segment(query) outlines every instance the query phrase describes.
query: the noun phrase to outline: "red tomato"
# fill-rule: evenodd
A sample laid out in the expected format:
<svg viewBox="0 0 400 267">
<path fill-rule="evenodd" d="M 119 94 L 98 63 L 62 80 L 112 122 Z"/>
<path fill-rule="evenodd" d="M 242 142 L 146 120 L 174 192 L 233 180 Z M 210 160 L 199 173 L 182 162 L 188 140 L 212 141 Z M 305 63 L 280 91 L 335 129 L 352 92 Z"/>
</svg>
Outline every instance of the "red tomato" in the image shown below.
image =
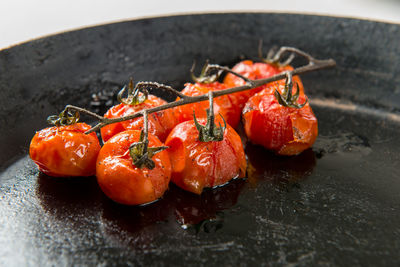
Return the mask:
<svg viewBox="0 0 400 267">
<path fill-rule="evenodd" d="M 155 113 L 149 114 L 148 119 L 149 133 L 157 136 L 160 140 L 164 141 L 173 127 L 177 124 L 173 109 L 168 109 Z M 147 100 L 140 104 L 132 106 L 133 105 L 120 104 L 113 107 L 107 111 L 104 117 L 109 118 L 116 118 L 130 115 L 142 110 L 166 104 L 166 101 L 153 95 L 149 95 Z M 106 126 L 101 129 L 101 135 L 104 143 L 117 133 L 127 130 L 141 130 L 143 127 L 143 117 L 139 117 L 132 120 L 125 121 L 112 124 Z"/>
<path fill-rule="evenodd" d="M 225 184 L 234 178 L 244 177 L 246 169 L 246 161 L 241 139 L 231 126 L 227 125 L 224 134 L 224 139 L 220 141 L 202 142 L 198 140 L 198 131 L 193 120 L 178 124 L 171 132 L 166 141 L 166 145 L 169 146 L 168 152 L 172 159 L 172 181 L 177 185 L 185 190 L 201 195 L 204 187 L 213 187 Z M 205 119 L 198 119 L 200 123 L 205 124 Z"/>
<path fill-rule="evenodd" d="M 139 141 L 140 135 L 140 131 L 136 130 L 129 130 L 117 134 L 106 142 L 100 151 L 97 161 L 96 174 L 98 183 L 103 192 L 110 198 L 116 202 L 129 205 L 136 205 L 148 203 L 156 200 L 162 196 L 167 189 L 171 175 L 171 166 L 169 157 L 167 151 L 162 151 L 154 155 L 152 159 L 155 163 L 155 169 L 139 168 L 134 165 L 129 152 L 129 148 L 132 143 Z M 157 137 L 150 134 L 148 135 L 149 143 L 149 147 L 162 146 L 162 144 Z"/>
<path fill-rule="evenodd" d="M 280 105 L 272 92 L 276 89 L 274 85 L 272 89 L 269 87 L 258 93 L 249 99 L 243 110 L 243 118 L 245 131 L 252 143 L 259 144 L 270 150 L 272 150 L 281 155 L 295 155 L 300 153 L 306 149 L 312 146 L 316 139 L 318 132 L 317 120 L 311 108 L 308 103 L 303 107 L 299 109 L 295 108 L 287 107 Z M 300 94 L 298 102 L 303 104 L 306 100 L 304 94 Z M 281 92 L 284 85 L 282 81 L 280 90 Z"/>
<path fill-rule="evenodd" d="M 292 66 L 279 67 L 273 64 L 254 62 L 250 60 L 246 60 L 241 62 L 240 62 L 233 67 L 232 70 L 248 78 L 253 80 L 267 78 L 280 73 L 284 71 L 293 70 Z M 230 95 L 236 105 L 242 110 L 248 99 L 256 93 L 267 87 L 266 85 L 259 87 Z M 224 82 L 229 88 L 244 85 L 246 81 L 233 74 L 229 73 L 224 77 Z M 298 83 L 301 93 L 303 90 L 303 86 L 301 81 L 298 76 L 293 76 L 293 84 Z"/>
<path fill-rule="evenodd" d="M 90 176 L 95 174 L 97 156 L 100 149 L 99 141 L 95 133 L 91 133 L 87 135 L 84 132 L 88 131 L 91 127 L 84 123 L 77 123 L 68 126 L 50 127 L 37 132 L 33 138 L 30 145 L 30 157 L 38 166 L 40 171 L 50 176 L 58 177 L 77 176 Z"/>
<path fill-rule="evenodd" d="M 234 128 L 237 126 L 240 120 L 241 111 L 232 101 L 230 95 L 220 96 L 221 97 L 214 98 L 214 110 L 215 114 L 220 113 L 224 118 L 227 123 Z M 179 106 L 175 108 L 175 112 L 177 119 L 179 123 L 193 119 L 193 112 L 195 112 L 197 118 L 207 118 L 206 110 L 209 106 L 208 100 L 200 102 L 186 105 Z M 217 82 L 214 82 L 209 84 L 201 83 L 194 83 L 196 84 L 187 83 L 182 91 L 183 94 L 190 96 L 204 95 L 211 91 L 216 91 L 223 90 L 229 88 L 225 85 Z"/>
</svg>

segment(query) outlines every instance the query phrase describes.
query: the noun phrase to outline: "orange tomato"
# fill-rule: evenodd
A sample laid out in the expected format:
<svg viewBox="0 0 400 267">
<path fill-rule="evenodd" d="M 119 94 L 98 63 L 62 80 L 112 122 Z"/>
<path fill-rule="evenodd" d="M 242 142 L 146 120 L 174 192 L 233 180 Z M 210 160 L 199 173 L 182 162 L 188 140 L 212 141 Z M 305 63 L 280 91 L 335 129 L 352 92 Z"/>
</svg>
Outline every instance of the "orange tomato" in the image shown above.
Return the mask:
<svg viewBox="0 0 400 267">
<path fill-rule="evenodd" d="M 312 146 L 316 139 L 318 132 L 317 120 L 311 108 L 308 103 L 303 107 L 299 109 L 295 108 L 287 107 L 280 105 L 272 92 L 275 90 L 275 85 L 269 85 L 274 88 L 269 87 L 258 93 L 249 99 L 243 110 L 243 119 L 245 132 L 252 143 L 261 145 L 270 150 L 272 150 L 281 155 L 295 155 L 300 153 L 306 149 Z M 298 101 L 300 104 L 306 101 L 304 94 L 300 94 Z M 278 90 L 281 91 L 284 86 L 283 82 Z"/>
<path fill-rule="evenodd" d="M 241 111 L 233 102 L 230 95 L 220 96 L 221 97 L 214 98 L 214 110 L 215 114 L 221 114 L 224 118 L 227 123 L 234 128 L 237 126 L 240 120 Z M 179 123 L 193 119 L 193 112 L 195 112 L 197 118 L 207 118 L 206 110 L 209 106 L 208 100 L 200 102 L 186 105 L 179 106 L 175 108 L 175 112 L 177 119 Z M 216 91 L 223 90 L 228 88 L 227 86 L 218 82 L 214 82 L 209 84 L 203 83 L 194 83 L 196 84 L 187 83 L 182 91 L 183 94 L 190 96 L 204 95 L 211 91 Z"/>
<path fill-rule="evenodd" d="M 148 118 L 149 128 L 148 132 L 158 137 L 163 142 L 173 127 L 177 124 L 173 109 L 168 109 L 155 113 L 149 114 Z M 142 110 L 166 104 L 166 101 L 153 95 L 149 95 L 147 100 L 140 104 L 136 105 L 131 105 L 121 104 L 114 106 L 107 111 L 104 117 L 109 118 L 116 118 L 130 115 Z M 141 130 L 143 127 L 143 117 L 139 117 L 134 119 L 126 121 L 110 124 L 101 129 L 101 135 L 104 142 L 105 142 L 118 133 L 127 130 Z"/>
<path fill-rule="evenodd" d="M 37 165 L 40 171 L 50 176 L 58 177 L 77 176 L 90 176 L 95 174 L 97 156 L 100 149 L 99 141 L 95 133 L 91 133 L 87 135 L 84 132 L 88 131 L 91 127 L 84 123 L 77 123 L 67 126 L 49 127 L 37 132 L 31 141 L 29 154 L 31 158 Z"/>
<path fill-rule="evenodd" d="M 241 140 L 239 136 L 231 126 L 227 125 L 224 134 L 224 139 L 220 141 L 202 142 L 198 140 L 198 131 L 193 120 L 179 124 L 172 130 L 165 143 L 169 147 L 168 152 L 172 160 L 172 181 L 177 185 L 183 189 L 200 195 L 205 187 L 214 187 L 225 184 L 234 178 L 245 177 L 246 165 L 245 156 Z M 200 123 L 205 124 L 205 119 L 198 119 Z"/>
<path fill-rule="evenodd" d="M 140 135 L 140 131 L 136 130 L 129 130 L 117 134 L 107 141 L 102 148 L 98 156 L 96 167 L 96 174 L 98 183 L 103 192 L 112 200 L 119 203 L 129 205 L 136 205 L 148 203 L 156 200 L 160 198 L 168 188 L 171 175 L 171 166 L 169 157 L 167 151 L 162 151 L 154 155 L 152 159 L 155 163 L 155 169 L 139 168 L 134 165 L 129 152 L 129 148 L 132 143 L 139 141 Z M 157 137 L 150 134 L 148 135 L 149 143 L 149 147 L 161 146 L 162 144 Z"/>
</svg>

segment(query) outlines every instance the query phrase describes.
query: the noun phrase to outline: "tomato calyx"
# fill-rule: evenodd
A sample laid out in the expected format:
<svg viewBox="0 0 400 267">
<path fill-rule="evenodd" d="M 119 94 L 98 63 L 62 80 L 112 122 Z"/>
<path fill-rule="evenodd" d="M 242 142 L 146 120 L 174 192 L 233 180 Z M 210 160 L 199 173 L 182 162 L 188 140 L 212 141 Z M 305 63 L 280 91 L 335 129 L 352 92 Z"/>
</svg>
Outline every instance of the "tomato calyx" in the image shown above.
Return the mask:
<svg viewBox="0 0 400 267">
<path fill-rule="evenodd" d="M 205 83 L 207 84 L 215 82 L 218 80 L 223 71 L 224 70 L 219 70 L 215 73 L 213 74 L 209 73 L 211 72 L 211 69 L 209 67 L 209 61 L 207 60 L 205 64 L 202 68 L 201 72 L 199 76 L 195 76 L 194 71 L 196 63 L 194 62 L 190 71 L 192 80 L 195 82 L 200 83 Z"/>
<path fill-rule="evenodd" d="M 199 141 L 203 142 L 218 141 L 222 141 L 224 137 L 224 133 L 226 128 L 226 122 L 222 115 L 220 114 L 219 114 L 224 122 L 224 126 L 222 126 L 220 122 L 218 127 L 216 127 L 214 119 L 213 100 L 213 91 L 209 91 L 209 99 L 210 107 L 206 110 L 207 118 L 206 125 L 202 125 L 198 122 L 194 111 L 193 113 L 194 123 L 199 133 Z"/>
<path fill-rule="evenodd" d="M 155 154 L 160 152 L 168 148 L 168 146 L 152 147 L 148 147 L 148 143 L 149 143 L 148 139 L 143 130 L 141 132 L 139 141 L 131 144 L 129 150 L 130 155 L 133 161 L 133 163 L 136 167 L 141 168 L 145 167 L 149 169 L 153 169 L 155 168 L 155 164 L 153 160 L 151 159 Z"/>
<path fill-rule="evenodd" d="M 224 132 L 226 128 L 226 124 L 225 120 L 221 114 L 219 114 L 224 122 L 224 126 L 222 126 L 220 122 L 218 127 L 217 128 L 214 121 L 214 117 L 211 118 L 209 109 L 206 110 L 207 114 L 207 120 L 206 125 L 203 125 L 198 122 L 196 118 L 195 113 L 193 114 L 194 118 L 194 122 L 196 127 L 199 132 L 199 141 L 203 142 L 218 141 L 222 141 L 224 136 Z"/>
<path fill-rule="evenodd" d="M 47 118 L 47 122 L 52 125 L 59 126 L 66 126 L 74 124 L 78 122 L 79 121 L 80 115 L 78 111 L 75 111 L 74 113 L 70 110 L 66 108 L 58 115 L 54 115 L 50 116 Z"/>
<path fill-rule="evenodd" d="M 298 84 L 296 83 L 297 90 L 294 94 L 292 93 L 293 89 L 292 74 L 288 71 L 283 92 L 281 94 L 276 88 L 274 94 L 274 95 L 280 105 L 287 107 L 293 108 L 300 109 L 306 105 L 308 101 L 308 98 L 305 99 L 304 103 L 300 104 L 301 103 L 298 103 L 299 94 L 300 92 Z"/>
<path fill-rule="evenodd" d="M 148 147 L 149 142 L 148 137 L 148 114 L 146 110 L 143 110 L 144 125 L 144 129 L 141 131 L 139 141 L 131 144 L 129 148 L 130 157 L 132 158 L 133 163 L 136 167 L 141 168 L 145 167 L 151 170 L 155 168 L 155 164 L 152 158 L 155 154 L 160 152 L 168 148 L 168 146 Z"/>
<path fill-rule="evenodd" d="M 143 89 L 143 93 L 139 91 L 141 89 L 138 85 L 134 87 L 133 84 L 133 80 L 131 77 L 128 87 L 127 97 L 123 99 L 123 95 L 126 90 L 126 85 L 120 90 L 117 96 L 118 101 L 121 103 L 128 105 L 134 106 L 142 103 L 147 100 L 148 96 L 148 92 L 147 89 Z"/>
</svg>

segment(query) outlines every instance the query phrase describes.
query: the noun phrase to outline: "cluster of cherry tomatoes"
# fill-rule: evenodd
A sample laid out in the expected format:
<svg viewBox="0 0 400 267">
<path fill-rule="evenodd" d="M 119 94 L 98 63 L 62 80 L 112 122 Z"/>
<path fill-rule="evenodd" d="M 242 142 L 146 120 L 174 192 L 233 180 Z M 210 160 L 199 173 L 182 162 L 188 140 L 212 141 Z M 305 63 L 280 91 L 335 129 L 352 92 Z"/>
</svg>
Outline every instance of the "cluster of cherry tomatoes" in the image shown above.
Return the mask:
<svg viewBox="0 0 400 267">
<path fill-rule="evenodd" d="M 277 81 L 260 87 L 215 98 L 213 107 L 216 114 L 221 114 L 216 119 L 216 123 L 227 123 L 225 127 L 220 127 L 221 133 L 220 139 L 205 142 L 199 139 L 199 126 L 208 124 L 209 117 L 206 110 L 210 104 L 206 101 L 184 105 L 150 114 L 148 118 L 148 136 L 146 145 L 149 149 L 165 146 L 169 148 L 150 155 L 152 167 L 144 167 L 133 159 L 132 144 L 143 143 L 143 117 L 107 125 L 100 130 L 104 144 L 102 148 L 95 133 L 84 134 L 91 127 L 84 123 L 74 123 L 70 125 L 50 127 L 37 132 L 30 144 L 30 156 L 42 172 L 51 176 L 87 176 L 96 175 L 100 187 L 107 196 L 118 203 L 133 205 L 148 203 L 159 199 L 168 188 L 170 180 L 183 189 L 200 195 L 204 188 L 211 188 L 225 184 L 232 179 L 246 177 L 246 160 L 241 139 L 235 130 L 242 119 L 245 132 L 250 141 L 282 155 L 295 155 L 310 147 L 314 142 L 318 134 L 317 121 L 307 101 L 300 78 L 295 75 L 292 82 L 298 90 L 294 93 L 285 81 Z M 274 64 L 253 62 L 247 59 L 234 66 L 233 71 L 253 80 L 269 77 L 287 70 L 293 70 L 290 66 L 282 67 Z M 202 95 L 210 92 L 243 85 L 245 81 L 229 72 L 222 82 L 200 83 L 187 83 L 182 93 L 189 96 Z M 113 107 L 107 111 L 104 117 L 111 118 L 123 117 L 145 109 L 166 104 L 164 100 L 149 94 L 145 100 L 138 103 L 122 103 Z"/>
</svg>

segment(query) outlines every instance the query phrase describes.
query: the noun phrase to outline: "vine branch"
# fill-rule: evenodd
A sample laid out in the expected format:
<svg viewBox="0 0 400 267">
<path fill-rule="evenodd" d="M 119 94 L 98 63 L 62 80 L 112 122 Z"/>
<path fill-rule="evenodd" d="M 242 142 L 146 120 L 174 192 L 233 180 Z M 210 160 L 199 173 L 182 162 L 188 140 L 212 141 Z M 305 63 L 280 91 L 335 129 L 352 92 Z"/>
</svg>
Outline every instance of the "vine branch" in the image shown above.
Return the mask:
<svg viewBox="0 0 400 267">
<path fill-rule="evenodd" d="M 337 63 L 332 59 L 321 60 L 313 58 L 311 55 L 296 48 L 290 47 L 281 47 L 275 55 L 269 54 L 269 58 L 265 59 L 270 62 L 278 63 L 286 53 L 291 53 L 290 57 L 284 62 L 288 65 L 293 58 L 292 53 L 301 56 L 308 60 L 308 64 L 294 69 L 291 71 L 286 71 L 267 78 L 255 80 L 251 80 L 236 72 L 226 67 L 215 64 L 207 64 L 203 71 L 209 74 L 213 71 L 225 71 L 233 74 L 241 78 L 245 81 L 244 85 L 223 90 L 213 92 L 213 98 L 225 95 L 243 91 L 258 87 L 268 83 L 287 78 L 288 75 L 292 76 L 306 73 L 326 68 L 334 67 Z M 82 108 L 71 105 L 67 105 L 65 109 L 68 110 L 77 111 L 88 115 L 98 120 L 100 122 L 86 132 L 87 134 L 96 131 L 105 126 L 110 124 L 133 119 L 144 115 L 144 113 L 149 114 L 160 111 L 179 106 L 207 100 L 211 97 L 207 94 L 196 96 L 187 96 L 169 86 L 153 82 L 139 82 L 136 86 L 140 89 L 147 87 L 159 88 L 173 93 L 182 99 L 159 106 L 146 109 L 127 116 L 116 118 L 106 118 Z"/>
</svg>

